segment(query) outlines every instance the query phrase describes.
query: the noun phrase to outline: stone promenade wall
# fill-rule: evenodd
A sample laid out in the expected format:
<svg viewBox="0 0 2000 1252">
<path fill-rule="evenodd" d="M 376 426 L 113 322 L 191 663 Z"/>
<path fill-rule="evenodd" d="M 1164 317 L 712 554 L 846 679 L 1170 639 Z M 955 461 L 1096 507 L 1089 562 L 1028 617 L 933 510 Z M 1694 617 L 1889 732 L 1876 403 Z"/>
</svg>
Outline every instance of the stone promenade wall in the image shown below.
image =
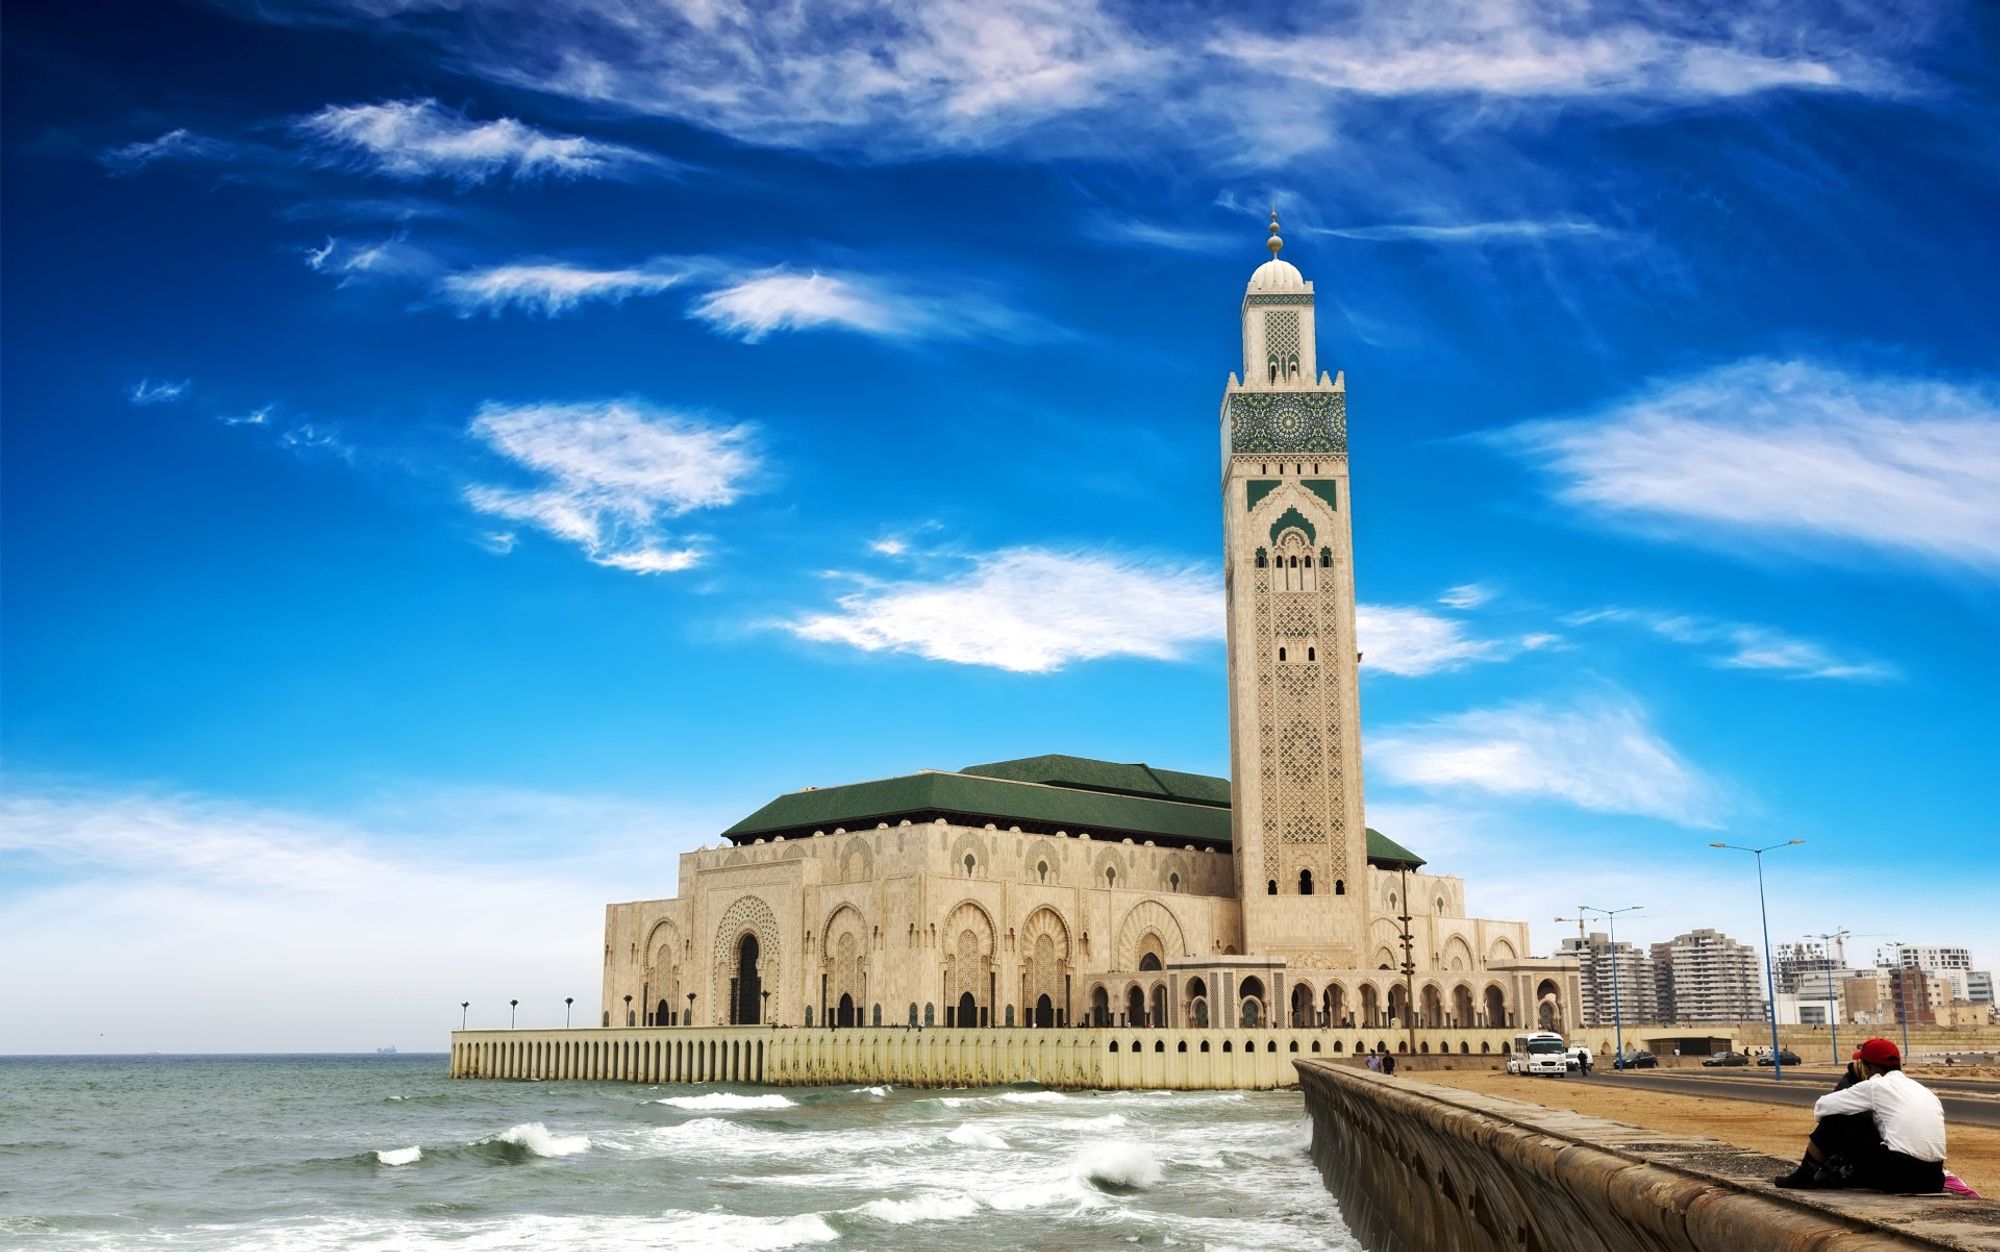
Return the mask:
<svg viewBox="0 0 2000 1252">
<path fill-rule="evenodd" d="M 579 1079 L 666 1082 L 729 1081 L 794 1085 L 841 1083 L 960 1086 L 1036 1083 L 1054 1087 L 1109 1089 L 1273 1089 L 1297 1084 L 1293 1062 L 1334 1053 L 1350 1042 L 1345 1032 L 1302 1029 L 925 1028 L 863 1027 L 828 1030 L 751 1026 L 459 1031 L 452 1035 L 451 1075 L 464 1078 Z M 1468 1048 L 1463 1031 L 1419 1032 L 1419 1046 Z M 1467 1065 L 1499 1058 L 1475 1053 L 1461 1058 Z"/>
<path fill-rule="evenodd" d="M 1858 1252 L 1862 1249 L 1950 1248 L 2000 1252 L 2000 1204 L 1943 1197 L 1899 1197 L 1849 1192 L 1778 1193 L 1767 1181 L 1793 1164 L 1709 1140 L 1650 1131 L 1564 1111 L 1307 1060 L 1297 1066 L 1313 1125 L 1312 1154 L 1348 1222 L 1370 1252 L 1762 1252 Z"/>
</svg>

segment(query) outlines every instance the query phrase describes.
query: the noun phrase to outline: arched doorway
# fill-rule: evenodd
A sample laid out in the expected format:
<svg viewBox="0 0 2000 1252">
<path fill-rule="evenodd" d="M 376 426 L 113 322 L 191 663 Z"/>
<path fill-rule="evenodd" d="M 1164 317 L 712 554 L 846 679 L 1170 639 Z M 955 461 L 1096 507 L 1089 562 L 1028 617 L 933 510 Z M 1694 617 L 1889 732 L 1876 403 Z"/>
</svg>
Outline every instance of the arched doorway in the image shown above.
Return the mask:
<svg viewBox="0 0 2000 1252">
<path fill-rule="evenodd" d="M 1055 1025 L 1053 1004 L 1051 998 L 1045 994 L 1038 997 L 1034 1007 L 1033 1025 L 1039 1028 L 1051 1028 Z"/>
<path fill-rule="evenodd" d="M 1545 979 L 1537 983 L 1536 992 L 1538 1022 L 1543 1030 L 1560 1031 L 1563 1027 L 1563 1017 L 1560 1000 L 1560 989 L 1553 980 Z"/>
<path fill-rule="evenodd" d="M 1091 995 L 1091 1023 L 1095 1026 L 1102 1027 L 1110 1024 L 1110 1004 L 1107 990 L 1101 985 L 1094 988 Z"/>
<path fill-rule="evenodd" d="M 1156 971 L 1163 969 L 1161 957 L 1156 952 L 1148 951 L 1141 956 L 1138 967 L 1141 972 Z"/>
<path fill-rule="evenodd" d="M 1164 983 L 1153 986 L 1149 1004 L 1150 1024 L 1156 1027 L 1165 1027 L 1168 1021 L 1166 987 Z"/>
<path fill-rule="evenodd" d="M 1409 1021 L 1410 1006 L 1407 988 L 1401 984 L 1395 984 L 1389 988 L 1387 1012 L 1392 1025 L 1402 1026 Z"/>
<path fill-rule="evenodd" d="M 960 1027 L 977 1026 L 978 1004 L 970 991 L 961 994 L 956 1010 L 956 1025 Z"/>
<path fill-rule="evenodd" d="M 1484 994 L 1486 1020 L 1485 1024 L 1489 1027 L 1506 1027 L 1511 1025 L 1506 1014 L 1504 990 L 1498 985 L 1489 985 Z"/>
<path fill-rule="evenodd" d="M 1264 985 L 1259 977 L 1244 977 L 1239 986 L 1239 1021 L 1244 1026 L 1253 1028 L 1265 1025 L 1269 1015 L 1264 1000 L 1266 994 Z"/>
<path fill-rule="evenodd" d="M 1470 987 L 1461 983 L 1453 992 L 1453 1025 L 1462 1028 L 1475 1025 L 1475 1011 L 1473 993 Z"/>
<path fill-rule="evenodd" d="M 842 994 L 836 1008 L 835 1022 L 838 1027 L 845 1028 L 852 1027 L 857 1024 L 855 1019 L 856 1009 L 852 996 L 847 994 Z"/>
<path fill-rule="evenodd" d="M 1364 984 L 1360 991 L 1361 1024 L 1369 1029 L 1382 1026 L 1380 996 L 1378 989 L 1372 984 Z"/>
<path fill-rule="evenodd" d="M 671 1020 L 672 1011 L 667 999 L 661 999 L 658 1003 L 654 1025 L 665 1026 L 673 1024 Z"/>
<path fill-rule="evenodd" d="M 734 985 L 736 994 L 732 1008 L 731 1021 L 736 1024 L 758 1024 L 761 1019 L 761 981 L 758 972 L 759 945 L 754 934 L 746 934 L 739 940 L 737 970 Z"/>
<path fill-rule="evenodd" d="M 1287 1025 L 1296 1028 L 1316 1025 L 1312 990 L 1308 984 L 1299 983 L 1294 985 L 1291 999 L 1291 1018 Z"/>
<path fill-rule="evenodd" d="M 1128 991 L 1126 1003 L 1126 1021 L 1127 1025 L 1140 1026 L 1146 1024 L 1146 1003 L 1144 991 L 1135 984 Z"/>
<path fill-rule="evenodd" d="M 1422 1009 L 1419 1024 L 1426 1029 L 1442 1028 L 1444 1012 L 1443 998 L 1439 988 L 1434 985 L 1429 985 L 1423 988 L 1421 995 Z"/>
<path fill-rule="evenodd" d="M 1346 1011 L 1342 988 L 1337 985 L 1329 985 L 1324 991 L 1322 997 L 1322 1010 L 1326 1026 L 1339 1026 L 1343 1024 Z"/>
</svg>

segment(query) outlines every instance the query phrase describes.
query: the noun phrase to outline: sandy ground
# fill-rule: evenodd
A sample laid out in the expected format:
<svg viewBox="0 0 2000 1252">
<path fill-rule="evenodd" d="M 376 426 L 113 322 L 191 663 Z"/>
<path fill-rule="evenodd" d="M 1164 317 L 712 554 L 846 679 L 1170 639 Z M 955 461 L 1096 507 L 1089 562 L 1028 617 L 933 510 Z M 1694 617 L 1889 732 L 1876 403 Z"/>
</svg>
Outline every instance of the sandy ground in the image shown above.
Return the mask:
<svg viewBox="0 0 2000 1252">
<path fill-rule="evenodd" d="M 1487 1071 L 1444 1071 L 1409 1075 L 1413 1079 L 1566 1109 L 1652 1129 L 1700 1135 L 1796 1161 L 1813 1123 L 1808 1109 L 1736 1099 L 1642 1091 L 1622 1091 L 1550 1079 L 1524 1079 Z M 1986 1197 L 2000 1197 L 2000 1129 L 1947 1124 L 1947 1166 Z"/>
</svg>

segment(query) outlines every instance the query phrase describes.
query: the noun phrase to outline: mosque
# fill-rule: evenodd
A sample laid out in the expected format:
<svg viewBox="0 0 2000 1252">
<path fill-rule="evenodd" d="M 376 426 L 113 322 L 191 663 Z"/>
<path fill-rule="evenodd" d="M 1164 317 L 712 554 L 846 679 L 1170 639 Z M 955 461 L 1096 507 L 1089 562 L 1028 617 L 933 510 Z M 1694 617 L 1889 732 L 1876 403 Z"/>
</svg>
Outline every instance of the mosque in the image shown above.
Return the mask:
<svg viewBox="0 0 2000 1252">
<path fill-rule="evenodd" d="M 1527 923 L 1467 917 L 1463 883 L 1364 822 L 1345 376 L 1318 368 L 1313 286 L 1286 260 L 1274 211 L 1266 261 L 1252 273 L 1241 306 L 1243 375 L 1228 378 L 1220 414 L 1231 756 L 1230 779 L 1054 754 L 782 794 L 722 833 L 723 845 L 682 855 L 677 896 L 606 907 L 603 1027 L 989 1028 L 1282 1029 L 1492 1032 L 1576 1023 L 1581 1000 L 1573 961 L 1531 958 Z"/>
</svg>

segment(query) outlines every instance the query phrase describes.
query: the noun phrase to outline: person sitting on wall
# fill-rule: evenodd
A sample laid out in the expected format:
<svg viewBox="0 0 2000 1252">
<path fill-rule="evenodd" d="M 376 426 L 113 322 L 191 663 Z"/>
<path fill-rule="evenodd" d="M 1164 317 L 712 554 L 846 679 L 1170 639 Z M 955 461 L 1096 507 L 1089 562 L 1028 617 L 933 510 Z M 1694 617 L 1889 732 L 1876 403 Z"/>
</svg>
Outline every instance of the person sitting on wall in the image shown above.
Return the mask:
<svg viewBox="0 0 2000 1252">
<path fill-rule="evenodd" d="M 1892 1041 L 1871 1037 L 1854 1052 L 1848 1074 L 1835 1091 L 1817 1100 L 1813 1108 L 1817 1123 L 1798 1169 L 1773 1181 L 1784 1188 L 1857 1188 L 1904 1194 L 1936 1193 L 1944 1190 L 1945 1122 L 1938 1097 L 1902 1072 L 1900 1052 Z"/>
</svg>

